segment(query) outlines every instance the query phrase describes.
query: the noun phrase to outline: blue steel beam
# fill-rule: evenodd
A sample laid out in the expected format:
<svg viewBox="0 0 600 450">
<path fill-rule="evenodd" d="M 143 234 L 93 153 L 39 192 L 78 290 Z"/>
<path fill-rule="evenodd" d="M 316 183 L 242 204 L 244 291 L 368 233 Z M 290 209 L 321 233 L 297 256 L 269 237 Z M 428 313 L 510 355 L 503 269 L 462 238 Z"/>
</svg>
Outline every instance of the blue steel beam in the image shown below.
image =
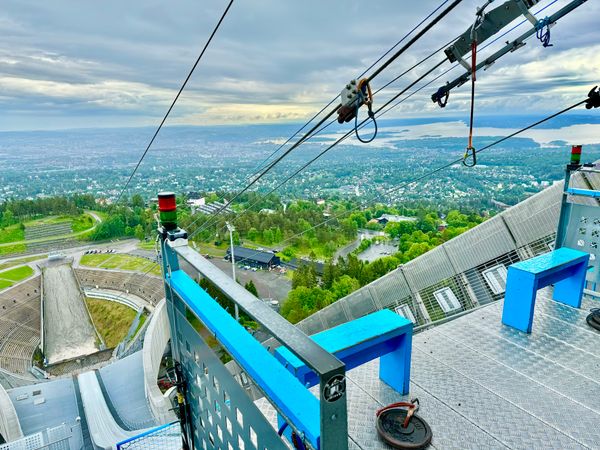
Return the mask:
<svg viewBox="0 0 600 450">
<path fill-rule="evenodd" d="M 166 277 L 166 281 L 175 293 L 215 336 L 220 343 L 236 361 L 250 376 L 281 413 L 293 423 L 294 427 L 303 432 L 314 448 L 320 448 L 320 405 L 316 397 L 309 391 L 289 372 L 254 338 L 192 279 L 184 271 L 179 270 Z"/>
<path fill-rule="evenodd" d="M 576 188 L 569 188 L 568 190 L 567 188 L 567 193 L 571 195 L 582 196 L 593 198 L 600 198 L 600 191 Z"/>
</svg>

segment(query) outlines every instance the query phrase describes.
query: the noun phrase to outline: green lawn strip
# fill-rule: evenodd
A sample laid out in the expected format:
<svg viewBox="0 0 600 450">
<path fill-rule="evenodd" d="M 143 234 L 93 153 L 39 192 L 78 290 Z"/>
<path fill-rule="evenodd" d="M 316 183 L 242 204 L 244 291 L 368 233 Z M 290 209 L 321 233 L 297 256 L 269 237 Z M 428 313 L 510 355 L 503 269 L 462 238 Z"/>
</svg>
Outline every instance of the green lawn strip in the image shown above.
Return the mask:
<svg viewBox="0 0 600 450">
<path fill-rule="evenodd" d="M 88 254 L 82 256 L 80 260 L 80 264 L 83 265 L 93 267 L 98 267 L 108 259 L 114 255 L 108 254 Z"/>
<path fill-rule="evenodd" d="M 29 262 L 43 259 L 47 258 L 48 255 L 37 255 L 39 256 L 26 257 L 17 259 L 0 264 L 0 270 L 3 270 L 12 267 L 24 264 Z"/>
<path fill-rule="evenodd" d="M 96 328 L 104 340 L 108 348 L 114 348 L 125 338 L 130 327 L 137 313 L 135 310 L 119 303 L 111 301 L 91 298 L 86 298 L 86 302 Z"/>
<path fill-rule="evenodd" d="M 137 244 L 138 248 L 146 250 L 155 250 L 155 245 L 157 244 L 153 241 L 149 241 L 147 242 L 140 242 Z"/>
<path fill-rule="evenodd" d="M 12 286 L 14 283 L 14 282 L 7 280 L 1 279 L 0 277 L 0 290 L 2 290 Z"/>
<path fill-rule="evenodd" d="M 132 337 L 135 337 L 146 321 L 148 317 L 146 313 L 144 312 L 140 317 L 140 319 L 137 327 Z"/>
<path fill-rule="evenodd" d="M 31 267 L 27 266 L 18 267 L 0 272 L 0 278 L 16 282 L 20 281 L 33 275 L 34 271 Z"/>
<path fill-rule="evenodd" d="M 131 256 L 127 258 L 119 268 L 123 270 L 140 271 L 144 271 L 145 268 L 149 268 L 148 265 L 149 261 L 144 258 Z"/>
<path fill-rule="evenodd" d="M 123 259 L 121 255 L 117 255 L 113 254 L 114 255 L 109 255 L 109 259 L 108 257 L 99 267 L 106 269 L 114 269 L 118 268 L 122 263 L 123 265 Z"/>
<path fill-rule="evenodd" d="M 15 224 L 17 225 L 12 225 L 4 228 L 0 228 L 0 243 L 5 243 L 21 241 L 25 239 L 24 231 L 19 224 Z"/>
<path fill-rule="evenodd" d="M 12 244 L 14 245 L 10 245 L 0 246 L 0 255 L 13 254 L 23 253 L 27 250 L 27 246 L 24 244 Z"/>
<path fill-rule="evenodd" d="M 95 220 L 88 214 L 82 214 L 74 218 L 72 224 L 72 231 L 75 233 L 82 232 L 88 230 L 94 226 Z"/>
</svg>

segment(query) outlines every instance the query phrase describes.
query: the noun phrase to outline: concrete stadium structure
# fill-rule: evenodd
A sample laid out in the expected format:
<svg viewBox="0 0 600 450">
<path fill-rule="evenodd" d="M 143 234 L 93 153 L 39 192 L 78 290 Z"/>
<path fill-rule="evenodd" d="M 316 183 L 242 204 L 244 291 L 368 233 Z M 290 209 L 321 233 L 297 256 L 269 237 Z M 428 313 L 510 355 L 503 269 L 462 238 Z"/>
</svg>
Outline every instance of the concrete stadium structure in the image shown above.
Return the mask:
<svg viewBox="0 0 600 450">
<path fill-rule="evenodd" d="M 122 291 L 131 293 L 145 299 L 155 306 L 164 296 L 164 287 L 161 279 L 151 275 L 132 272 L 115 271 L 102 269 L 89 269 L 80 267 L 74 270 L 82 287 L 87 288 L 99 288 Z"/>
<path fill-rule="evenodd" d="M 0 368 L 8 372 L 34 379 L 29 372 L 32 365 L 31 361 L 35 350 L 40 342 L 40 316 L 41 276 L 36 276 L 0 293 Z"/>
<path fill-rule="evenodd" d="M 511 264 L 549 251 L 553 246 L 560 207 L 562 183 L 557 184 L 496 216 L 458 237 L 438 247 L 333 304 L 301 322 L 298 326 L 309 335 L 387 307 L 412 320 L 417 326 L 417 330 L 426 330 L 454 318 L 465 317 L 439 329 L 440 335 L 469 320 L 468 311 L 490 304 L 488 317 L 497 318 L 505 287 L 504 269 Z M 143 373 L 142 379 L 124 379 L 121 383 L 143 384 L 143 393 L 149 412 L 157 423 L 165 423 L 174 419 L 169 400 L 162 394 L 156 383 L 161 361 L 168 344 L 171 332 L 165 303 L 153 300 L 164 297 L 164 288 L 160 279 L 103 270 L 76 269 L 83 285 L 129 290 L 151 297 L 156 307 L 145 336 L 143 349 L 138 359 L 128 359 L 129 369 L 124 360 L 116 361 L 126 372 L 133 370 L 131 364 L 141 364 Z M 129 435 L 129 431 L 118 424 L 110 407 L 110 396 L 104 394 L 91 374 L 80 375 L 75 391 L 80 393 L 83 403 L 99 413 L 83 426 L 90 434 L 92 443 L 98 448 L 104 448 Z M 573 178 L 572 185 L 600 188 L 600 174 L 579 174 Z M 371 380 L 372 370 L 375 365 L 371 364 L 362 372 L 350 372 L 348 379 L 355 383 Z M 418 353 L 429 354 L 422 350 L 432 335 L 426 332 L 415 343 Z M 440 440 L 448 438 L 453 433 L 439 425 Z M 428 369 L 415 359 L 418 376 L 428 373 Z M 548 428 L 537 428 L 537 433 L 555 433 L 558 425 Z M 521 407 L 519 414 L 531 421 L 532 412 Z M 551 308 L 545 292 L 539 308 Z M 562 445 L 570 439 L 566 430 L 557 442 Z M 485 432 L 480 437 L 482 442 L 493 442 Z M 468 380 L 461 379 L 461 386 L 468 388 Z M 581 323 L 583 312 L 578 312 L 577 317 Z M 584 304 L 588 307 L 594 303 L 588 299 Z M 423 393 L 432 404 L 436 402 Z M 598 377 L 590 372 L 588 378 Z M 358 396 L 365 396 L 353 388 Z M 378 443 L 372 448 L 383 448 Z M 431 413 L 433 422 L 438 419 Z M 586 336 L 591 339 L 592 331 Z"/>
</svg>

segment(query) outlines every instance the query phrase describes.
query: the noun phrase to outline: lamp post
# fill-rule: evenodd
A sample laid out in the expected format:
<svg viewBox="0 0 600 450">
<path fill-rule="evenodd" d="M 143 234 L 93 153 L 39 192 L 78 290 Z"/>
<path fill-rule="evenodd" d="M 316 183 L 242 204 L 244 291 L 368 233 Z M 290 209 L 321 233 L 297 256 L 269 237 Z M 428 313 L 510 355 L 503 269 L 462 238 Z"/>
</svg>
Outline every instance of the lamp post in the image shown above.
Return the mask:
<svg viewBox="0 0 600 450">
<path fill-rule="evenodd" d="M 235 229 L 229 222 L 225 222 L 230 235 L 230 255 L 232 266 L 232 276 L 234 281 L 236 282 L 235 263 L 234 249 L 233 238 L 233 233 Z M 239 321 L 239 311 L 237 303 L 234 302 L 234 306 L 235 310 L 234 313 L 236 321 Z"/>
</svg>

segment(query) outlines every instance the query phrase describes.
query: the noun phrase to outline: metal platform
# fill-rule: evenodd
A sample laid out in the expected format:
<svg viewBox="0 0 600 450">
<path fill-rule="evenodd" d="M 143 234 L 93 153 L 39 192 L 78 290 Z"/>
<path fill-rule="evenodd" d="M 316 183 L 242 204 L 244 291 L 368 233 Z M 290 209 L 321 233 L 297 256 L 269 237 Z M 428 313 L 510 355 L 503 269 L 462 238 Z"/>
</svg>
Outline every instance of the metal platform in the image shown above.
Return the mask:
<svg viewBox="0 0 600 450">
<path fill-rule="evenodd" d="M 501 324 L 502 301 L 475 310 L 464 316 L 414 336 L 410 396 L 402 397 L 378 379 L 378 362 L 374 361 L 348 372 L 348 410 L 350 449 L 390 449 L 378 439 L 375 429 L 375 411 L 384 405 L 418 396 L 421 406 L 419 413 L 432 427 L 434 435 L 430 449 L 600 449 L 600 334 L 584 323 L 588 310 L 600 302 L 586 299 L 579 310 L 551 301 L 551 291 L 544 289 L 538 294 L 532 335 L 528 335 Z M 260 407 L 273 423 L 274 411 L 261 399 Z"/>
</svg>

